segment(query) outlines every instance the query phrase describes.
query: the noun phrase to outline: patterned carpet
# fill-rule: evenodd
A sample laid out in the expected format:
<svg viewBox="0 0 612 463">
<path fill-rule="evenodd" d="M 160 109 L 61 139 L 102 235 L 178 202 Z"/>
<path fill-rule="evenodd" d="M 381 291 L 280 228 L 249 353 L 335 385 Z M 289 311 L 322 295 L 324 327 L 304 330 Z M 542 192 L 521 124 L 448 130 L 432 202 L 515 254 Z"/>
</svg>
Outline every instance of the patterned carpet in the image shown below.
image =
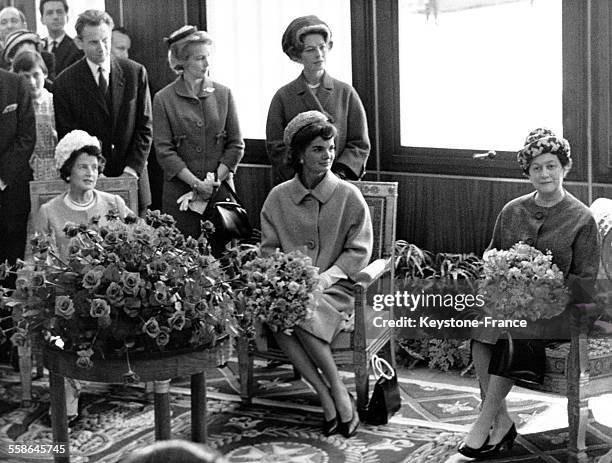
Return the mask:
<svg viewBox="0 0 612 463">
<path fill-rule="evenodd" d="M 354 438 L 346 439 L 337 435 L 326 438 L 319 433 L 322 418 L 315 394 L 301 381 L 293 379 L 292 371 L 284 367 L 269 369 L 260 363 L 256 373 L 261 395 L 249 406 L 242 405 L 237 395 L 237 381 L 234 373 L 235 363 L 207 373 L 209 444 L 220 450 L 232 462 L 351 462 L 377 463 L 412 462 L 443 462 L 453 454 L 465 431 L 465 426 L 473 421 L 478 411 L 479 395 L 477 388 L 401 378 L 402 408 L 387 426 L 362 425 Z M 115 462 L 127 452 L 153 441 L 153 404 L 146 400 L 142 387 L 88 384 L 83 389 L 81 418 L 71 429 L 71 455 L 74 462 Z M 565 405 L 562 399 L 513 391 L 509 398 L 510 410 L 521 434 L 512 452 L 498 462 L 565 462 L 566 428 L 550 430 L 555 424 L 564 425 Z M 21 459 L 7 455 L 9 444 L 43 444 L 51 442 L 51 430 L 47 425 L 48 391 L 46 377 L 33 382 L 34 402 L 31 407 L 21 408 L 19 403 L 20 391 L 18 377 L 10 368 L 0 368 L 0 461 L 51 461 L 48 457 Z M 190 400 L 188 383 L 187 379 L 173 382 L 171 388 L 172 429 L 173 437 L 189 439 L 190 430 Z M 612 429 L 592 419 L 588 429 L 589 455 L 594 459 L 612 447 Z M 344 376 L 347 385 L 351 385 L 351 373 Z"/>
</svg>

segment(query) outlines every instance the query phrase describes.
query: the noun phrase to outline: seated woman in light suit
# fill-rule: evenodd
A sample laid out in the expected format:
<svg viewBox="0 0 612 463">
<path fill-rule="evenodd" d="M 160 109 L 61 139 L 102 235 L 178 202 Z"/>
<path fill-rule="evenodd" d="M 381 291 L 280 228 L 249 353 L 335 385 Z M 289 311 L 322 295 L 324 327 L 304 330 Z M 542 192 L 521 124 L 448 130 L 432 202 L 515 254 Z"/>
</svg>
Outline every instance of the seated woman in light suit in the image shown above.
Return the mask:
<svg viewBox="0 0 612 463">
<path fill-rule="evenodd" d="M 35 231 L 46 235 L 50 235 L 57 248 L 60 258 L 65 261 L 68 257 L 70 240 L 63 231 L 66 223 L 88 224 L 92 218 L 98 216 L 100 226 L 106 223 L 106 214 L 111 211 L 115 211 L 123 218 L 132 213 L 120 196 L 96 190 L 95 186 L 99 175 L 103 170 L 105 160 L 101 153 L 100 141 L 83 130 L 75 130 L 65 135 L 58 143 L 55 150 L 55 163 L 61 177 L 68 185 L 68 191 L 57 196 L 41 206 L 35 217 Z M 77 380 L 66 378 L 66 406 L 69 423 L 78 417 L 78 399 L 81 387 Z"/>
<path fill-rule="evenodd" d="M 338 178 L 331 170 L 335 155 L 336 130 L 324 114 L 317 111 L 308 111 L 297 116 L 289 123 L 284 133 L 284 143 L 289 147 L 288 160 L 297 173 L 293 178 L 275 187 L 266 199 L 261 213 L 262 247 L 265 252 L 272 252 L 277 248 L 285 252 L 300 250 L 310 257 L 321 273 L 319 283 L 323 295 L 311 318 L 299 325 L 290 336 L 281 332 L 274 333 L 278 344 L 307 381 L 314 387 L 320 397 L 325 419 L 322 432 L 328 436 L 338 431 L 347 438 L 356 432 L 359 422 L 354 399 L 349 394 L 340 377 L 332 355 L 330 344 L 338 333 L 351 325 L 354 300 L 352 293 L 352 278 L 368 264 L 372 252 L 373 238 L 372 225 L 367 204 L 358 189 L 353 185 Z"/>
</svg>

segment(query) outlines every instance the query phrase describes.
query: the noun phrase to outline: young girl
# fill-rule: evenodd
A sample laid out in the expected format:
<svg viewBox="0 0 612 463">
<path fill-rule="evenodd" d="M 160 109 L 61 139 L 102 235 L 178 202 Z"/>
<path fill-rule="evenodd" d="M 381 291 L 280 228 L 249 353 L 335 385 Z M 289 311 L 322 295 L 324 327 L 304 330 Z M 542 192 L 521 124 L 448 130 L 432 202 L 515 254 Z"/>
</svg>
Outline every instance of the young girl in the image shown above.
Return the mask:
<svg viewBox="0 0 612 463">
<path fill-rule="evenodd" d="M 47 68 L 40 54 L 32 51 L 21 51 L 15 57 L 13 63 L 13 72 L 24 75 L 28 80 L 36 118 L 36 144 L 30 160 L 34 180 L 50 180 L 59 179 L 59 173 L 55 166 L 54 152 L 57 141 L 57 133 L 55 129 L 55 121 L 52 94 L 43 87 L 48 73 Z"/>
</svg>

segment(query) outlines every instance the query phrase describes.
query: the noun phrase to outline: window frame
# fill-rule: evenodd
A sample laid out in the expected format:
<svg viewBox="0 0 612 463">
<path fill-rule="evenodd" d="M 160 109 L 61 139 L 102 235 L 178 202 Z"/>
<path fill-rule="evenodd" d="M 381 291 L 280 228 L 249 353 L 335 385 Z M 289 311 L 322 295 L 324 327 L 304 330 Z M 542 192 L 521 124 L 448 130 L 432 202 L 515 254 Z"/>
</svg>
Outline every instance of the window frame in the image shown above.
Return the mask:
<svg viewBox="0 0 612 463">
<path fill-rule="evenodd" d="M 484 150 L 474 149 L 446 149 L 402 146 L 400 136 L 400 96 L 398 0 L 381 0 L 377 2 L 377 26 L 379 90 L 379 100 L 385 102 L 384 108 L 378 107 L 378 115 L 380 122 L 380 147 L 382 168 L 387 171 L 393 171 L 476 176 L 481 177 L 517 177 L 516 152 L 498 151 L 495 160 L 474 160 L 471 155 Z M 585 153 L 586 127 L 586 93 L 585 58 L 583 38 L 586 9 L 582 2 L 573 2 L 569 0 L 562 0 L 562 28 L 563 118 L 564 136 L 570 141 L 573 152 Z M 568 179 L 586 179 L 586 163 L 582 157 L 576 161 Z"/>
<path fill-rule="evenodd" d="M 368 118 L 369 133 L 372 148 L 367 167 L 367 172 L 406 172 L 485 177 L 517 178 L 516 152 L 498 151 L 495 160 L 473 160 L 472 155 L 483 150 L 412 147 L 401 147 L 400 130 L 399 43 L 398 0 L 351 0 L 352 82 L 364 104 Z M 612 62 L 610 58 L 612 47 L 612 7 L 605 2 L 583 2 L 572 0 L 562 0 L 562 101 L 564 135 L 571 144 L 574 161 L 568 180 L 586 181 L 588 174 L 586 150 L 591 149 L 593 154 L 594 181 L 612 182 Z M 245 139 L 246 147 L 243 163 L 269 164 L 264 139 Z M 200 5 L 200 23 L 206 27 L 206 7 L 204 1 Z M 589 103 L 588 93 L 591 89 L 596 95 Z M 589 76 L 594 84 L 593 90 L 587 83 Z M 591 77 L 586 67 L 591 66 Z"/>
</svg>

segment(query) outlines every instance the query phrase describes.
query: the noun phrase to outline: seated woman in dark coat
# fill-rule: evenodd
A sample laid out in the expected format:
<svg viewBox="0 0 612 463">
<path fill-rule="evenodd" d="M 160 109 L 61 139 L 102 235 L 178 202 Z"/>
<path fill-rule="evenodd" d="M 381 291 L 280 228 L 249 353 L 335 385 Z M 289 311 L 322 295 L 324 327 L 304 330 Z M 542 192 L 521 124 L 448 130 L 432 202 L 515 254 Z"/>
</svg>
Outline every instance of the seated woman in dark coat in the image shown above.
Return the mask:
<svg viewBox="0 0 612 463">
<path fill-rule="evenodd" d="M 543 252 L 551 250 L 553 262 L 562 271 L 569 288 L 588 287 L 596 278 L 599 262 L 599 241 L 597 225 L 589 209 L 563 188 L 563 180 L 572 167 L 569 142 L 547 129 L 539 128 L 529 134 L 522 149 L 518 153 L 518 163 L 536 191 L 510 201 L 504 206 L 497 219 L 489 249 L 508 249 L 520 240 Z M 472 344 L 472 354 L 483 397 L 483 401 L 479 415 L 458 451 L 464 456 L 478 460 L 485 460 L 512 446 L 517 434 L 515 425 L 508 414 L 505 399 L 514 384 L 514 380 L 488 373 L 493 347 L 497 340 L 497 331 L 478 332 Z M 578 299 L 583 296 L 575 292 L 573 296 L 573 303 L 583 302 Z"/>
</svg>

